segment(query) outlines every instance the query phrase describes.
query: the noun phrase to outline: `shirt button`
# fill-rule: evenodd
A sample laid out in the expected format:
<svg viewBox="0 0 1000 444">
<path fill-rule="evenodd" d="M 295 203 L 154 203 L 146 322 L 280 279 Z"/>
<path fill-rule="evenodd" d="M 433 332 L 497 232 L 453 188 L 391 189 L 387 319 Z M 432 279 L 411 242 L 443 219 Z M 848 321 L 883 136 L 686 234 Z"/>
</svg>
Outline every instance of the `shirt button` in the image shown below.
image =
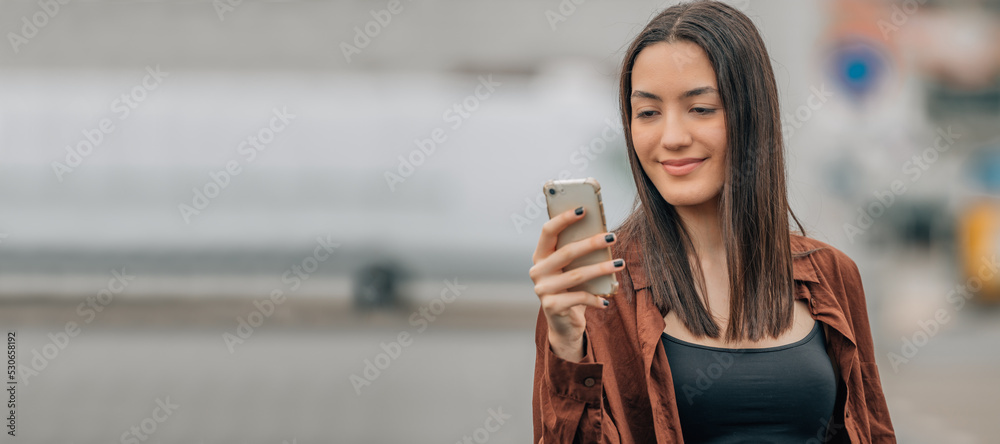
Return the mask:
<svg viewBox="0 0 1000 444">
<path fill-rule="evenodd" d="M 594 378 L 589 377 L 584 380 L 584 385 L 588 387 L 590 387 L 594 386 L 595 382 Z"/>
</svg>

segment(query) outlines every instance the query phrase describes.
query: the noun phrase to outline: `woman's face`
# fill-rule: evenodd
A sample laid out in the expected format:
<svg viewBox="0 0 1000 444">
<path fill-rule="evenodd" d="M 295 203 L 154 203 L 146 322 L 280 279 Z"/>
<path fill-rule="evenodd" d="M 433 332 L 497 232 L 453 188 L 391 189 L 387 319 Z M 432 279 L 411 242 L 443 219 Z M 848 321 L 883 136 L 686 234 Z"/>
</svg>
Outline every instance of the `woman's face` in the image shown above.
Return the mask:
<svg viewBox="0 0 1000 444">
<path fill-rule="evenodd" d="M 660 42 L 646 47 L 638 54 L 632 70 L 631 117 L 631 132 L 633 144 L 643 169 L 664 199 L 673 206 L 693 206 L 712 200 L 720 194 L 725 178 L 725 159 L 727 143 L 726 125 L 721 98 L 717 91 L 716 75 L 705 51 L 698 45 L 685 41 L 672 43 Z"/>
</svg>

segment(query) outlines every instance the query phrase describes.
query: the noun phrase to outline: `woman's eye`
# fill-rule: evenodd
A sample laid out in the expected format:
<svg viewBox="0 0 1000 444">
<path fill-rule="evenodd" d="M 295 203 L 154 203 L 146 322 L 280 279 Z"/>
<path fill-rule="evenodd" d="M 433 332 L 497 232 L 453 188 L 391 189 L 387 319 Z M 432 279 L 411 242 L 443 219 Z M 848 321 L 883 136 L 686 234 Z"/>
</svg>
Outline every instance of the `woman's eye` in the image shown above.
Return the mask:
<svg viewBox="0 0 1000 444">
<path fill-rule="evenodd" d="M 652 116 L 655 115 L 656 111 L 648 110 L 645 111 L 641 111 L 636 114 L 637 119 L 638 118 L 647 118 Z"/>
<path fill-rule="evenodd" d="M 692 109 L 698 114 L 705 115 L 714 113 L 717 109 L 712 108 L 697 107 Z"/>
</svg>

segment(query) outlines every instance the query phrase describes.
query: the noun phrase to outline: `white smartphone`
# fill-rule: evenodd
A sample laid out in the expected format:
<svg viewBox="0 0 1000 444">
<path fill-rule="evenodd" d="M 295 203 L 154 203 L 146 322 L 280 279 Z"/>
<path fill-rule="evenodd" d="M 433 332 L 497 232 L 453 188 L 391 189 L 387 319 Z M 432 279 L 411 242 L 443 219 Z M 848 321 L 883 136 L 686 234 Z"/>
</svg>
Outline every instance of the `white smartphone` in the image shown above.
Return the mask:
<svg viewBox="0 0 1000 444">
<path fill-rule="evenodd" d="M 567 244 L 590 237 L 607 231 L 599 183 L 593 177 L 584 179 L 550 180 L 543 185 L 543 192 L 545 196 L 550 219 L 564 212 L 581 207 L 585 209 L 584 217 L 570 225 L 560 233 L 557 243 L 557 249 Z M 599 296 L 609 296 L 617 292 L 619 284 L 614 273 L 595 278 L 569 289 L 569 291 L 586 291 Z M 591 252 L 576 259 L 563 268 L 563 272 L 583 266 L 612 260 L 611 246 Z"/>
</svg>

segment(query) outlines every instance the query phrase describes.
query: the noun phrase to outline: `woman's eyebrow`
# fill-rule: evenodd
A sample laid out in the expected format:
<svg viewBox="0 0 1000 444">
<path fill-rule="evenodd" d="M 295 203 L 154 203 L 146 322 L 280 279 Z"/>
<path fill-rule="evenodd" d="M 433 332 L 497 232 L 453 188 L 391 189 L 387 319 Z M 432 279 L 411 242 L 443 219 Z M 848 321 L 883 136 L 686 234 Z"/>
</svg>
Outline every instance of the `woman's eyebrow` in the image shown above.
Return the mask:
<svg viewBox="0 0 1000 444">
<path fill-rule="evenodd" d="M 700 95 L 718 92 L 716 88 L 709 86 L 704 86 L 692 89 L 683 93 L 679 97 L 680 99 L 684 99 Z M 634 90 L 631 96 L 633 98 L 645 98 L 659 101 L 663 100 L 657 95 L 646 91 L 638 90 Z"/>
<path fill-rule="evenodd" d="M 680 96 L 682 99 L 700 95 L 714 93 L 718 92 L 716 88 L 709 86 L 703 86 L 687 91 Z"/>
</svg>

